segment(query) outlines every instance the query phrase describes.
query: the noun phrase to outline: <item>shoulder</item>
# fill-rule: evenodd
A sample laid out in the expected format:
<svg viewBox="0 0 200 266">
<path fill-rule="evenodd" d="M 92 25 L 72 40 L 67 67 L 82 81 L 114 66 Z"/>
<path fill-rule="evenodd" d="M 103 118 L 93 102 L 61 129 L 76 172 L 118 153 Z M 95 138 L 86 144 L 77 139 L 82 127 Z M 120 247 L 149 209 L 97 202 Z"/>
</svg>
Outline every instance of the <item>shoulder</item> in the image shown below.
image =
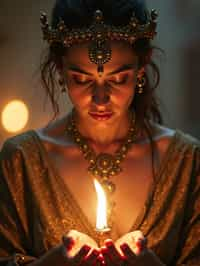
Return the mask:
<svg viewBox="0 0 200 266">
<path fill-rule="evenodd" d="M 168 141 L 165 138 L 161 140 L 161 143 L 164 143 L 164 145 L 168 142 L 173 148 L 173 153 L 177 154 L 185 163 L 186 166 L 187 162 L 193 167 L 195 173 L 198 174 L 200 173 L 200 140 L 190 134 L 179 129 L 175 129 L 173 135 L 170 140 L 167 136 Z"/>
<path fill-rule="evenodd" d="M 186 155 L 188 159 L 192 160 L 193 165 L 195 170 L 194 171 L 195 174 L 199 176 L 200 174 L 200 140 L 193 136 L 180 130 L 178 131 L 179 135 L 179 138 L 180 142 L 182 145 Z M 199 186 L 200 184 L 200 178 L 199 180 Z"/>
<path fill-rule="evenodd" d="M 27 165 L 27 163 L 31 165 L 33 165 L 30 161 L 30 157 L 33 161 L 35 157 L 32 151 L 33 151 L 35 144 L 34 146 L 35 141 L 33 141 L 34 137 L 34 132 L 31 130 L 9 138 L 3 143 L 3 144 L 2 148 L 0 152 L 0 182 L 5 182 L 9 185 L 8 186 L 12 187 L 16 189 L 16 186 L 19 190 L 20 184 L 22 185 L 22 180 L 25 176 L 29 175 L 24 172 L 29 173 L 25 171 L 24 171 Z"/>
<path fill-rule="evenodd" d="M 188 133 L 176 128 L 174 129 L 162 125 L 156 124 L 154 124 L 155 130 L 156 133 L 154 134 L 153 139 L 154 140 L 159 142 L 160 141 L 164 143 L 166 143 L 172 140 L 173 139 L 177 141 L 179 141 L 180 144 L 185 145 L 189 147 L 198 148 L 200 147 L 200 140 L 196 138 Z"/>
<path fill-rule="evenodd" d="M 68 120 L 67 116 L 65 116 L 58 120 L 53 121 L 52 123 L 47 126 L 40 128 L 36 130 L 35 131 L 40 139 L 40 140 L 47 150 L 50 150 L 56 148 L 66 148 L 66 147 L 74 145 L 74 144 L 69 137 L 66 130 L 67 126 L 67 122 Z"/>
<path fill-rule="evenodd" d="M 197 138 L 193 136 L 189 133 L 183 131 L 179 129 L 176 129 L 176 137 L 177 149 L 179 149 L 185 151 L 185 153 L 190 154 L 192 153 L 194 156 L 194 154 L 198 154 L 200 151 L 200 140 Z"/>
<path fill-rule="evenodd" d="M 146 146 L 150 147 L 149 146 L 152 139 L 152 143 L 154 146 L 154 148 L 157 148 L 161 154 L 164 154 L 167 149 L 174 139 L 176 134 L 176 130 L 156 123 L 151 123 L 151 140 L 150 137 L 145 132 L 145 136 L 138 140 L 137 142 L 139 145 Z"/>
<path fill-rule="evenodd" d="M 177 130 L 179 135 L 179 137 L 182 141 L 183 142 L 186 144 L 188 144 L 190 146 L 195 147 L 199 149 L 200 147 L 200 140 L 197 138 L 186 132 L 184 132 L 181 130 Z"/>
<path fill-rule="evenodd" d="M 35 147 L 36 146 L 40 144 L 44 144 L 47 149 L 51 149 L 49 147 L 57 145 L 67 145 L 68 141 L 67 138 L 63 137 L 64 126 L 65 128 L 66 126 L 66 117 L 63 117 L 62 119 L 56 120 L 47 126 L 42 127 L 42 128 L 31 130 L 26 131 L 20 134 L 13 136 L 9 138 L 4 142 L 1 150 L 1 154 L 9 154 L 18 151 L 26 149 L 28 150 Z"/>
<path fill-rule="evenodd" d="M 152 124 L 153 126 L 153 131 L 152 138 L 153 142 L 156 146 L 161 154 L 165 154 L 170 148 L 170 153 L 174 153 L 174 152 L 184 156 L 191 157 L 195 158 L 195 160 L 199 158 L 200 161 L 200 156 L 198 155 L 200 150 L 200 140 L 199 140 L 191 135 L 181 130 L 176 128 L 174 129 L 167 127 L 163 125 L 156 124 Z M 144 143 L 149 143 L 150 141 L 147 137 L 144 141 Z"/>
<path fill-rule="evenodd" d="M 20 154 L 21 151 L 27 147 L 28 149 L 28 146 L 33 146 L 35 141 L 35 135 L 34 130 L 30 130 L 11 137 L 7 139 L 6 139 L 2 146 L 0 154 L 4 158 L 10 157 L 14 154 Z"/>
</svg>

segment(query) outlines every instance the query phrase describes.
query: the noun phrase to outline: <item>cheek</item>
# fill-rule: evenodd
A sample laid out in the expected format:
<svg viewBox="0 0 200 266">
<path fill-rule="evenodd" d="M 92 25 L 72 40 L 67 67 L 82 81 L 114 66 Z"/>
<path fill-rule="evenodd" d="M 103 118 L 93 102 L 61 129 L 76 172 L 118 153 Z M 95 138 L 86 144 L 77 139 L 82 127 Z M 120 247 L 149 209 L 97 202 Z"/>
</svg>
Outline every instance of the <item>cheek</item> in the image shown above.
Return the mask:
<svg viewBox="0 0 200 266">
<path fill-rule="evenodd" d="M 74 105 L 82 105 L 86 102 L 88 101 L 86 95 L 82 93 L 76 89 L 75 90 L 70 88 L 69 90 L 68 88 L 68 94 L 71 101 Z"/>
<path fill-rule="evenodd" d="M 132 102 L 135 94 L 134 93 L 134 89 L 131 89 L 130 93 L 125 95 L 123 96 L 125 97 L 121 97 L 121 102 L 123 106 L 128 109 Z"/>
<path fill-rule="evenodd" d="M 135 95 L 135 86 L 134 88 L 133 84 L 129 84 L 131 85 L 125 86 L 120 90 L 116 93 L 112 94 L 111 98 L 113 103 L 114 103 L 120 107 L 126 108 L 125 109 L 129 107 L 133 100 Z"/>
<path fill-rule="evenodd" d="M 135 75 L 130 81 L 128 85 L 127 86 L 127 87 L 125 98 L 126 98 L 125 102 L 126 100 L 125 105 L 126 103 L 128 108 L 131 104 L 135 96 L 136 86 L 137 79 Z"/>
<path fill-rule="evenodd" d="M 68 95 L 73 105 L 78 108 L 78 107 L 82 108 L 86 107 L 89 103 L 91 98 L 91 96 L 88 92 L 77 87 L 68 86 Z"/>
</svg>

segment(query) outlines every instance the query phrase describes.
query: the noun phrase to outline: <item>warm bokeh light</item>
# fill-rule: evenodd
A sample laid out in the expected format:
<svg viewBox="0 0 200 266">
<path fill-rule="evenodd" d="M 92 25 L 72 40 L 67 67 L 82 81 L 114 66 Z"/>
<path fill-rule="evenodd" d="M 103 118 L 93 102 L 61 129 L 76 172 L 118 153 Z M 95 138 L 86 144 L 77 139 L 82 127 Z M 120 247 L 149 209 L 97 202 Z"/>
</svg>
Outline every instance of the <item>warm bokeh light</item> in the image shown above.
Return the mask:
<svg viewBox="0 0 200 266">
<path fill-rule="evenodd" d="M 22 130 L 26 125 L 28 121 L 29 115 L 28 109 L 27 107 L 22 101 L 18 100 L 14 100 L 10 102 L 4 107 L 4 108 L 2 112 L 1 117 L 2 124 L 6 131 L 13 133 Z"/>
<path fill-rule="evenodd" d="M 104 191 L 102 187 L 99 182 L 95 179 L 94 178 L 94 183 L 97 194 L 97 210 L 96 225 L 96 229 L 99 230 L 105 230 L 103 229 L 107 228 L 107 207 L 106 196 Z"/>
</svg>

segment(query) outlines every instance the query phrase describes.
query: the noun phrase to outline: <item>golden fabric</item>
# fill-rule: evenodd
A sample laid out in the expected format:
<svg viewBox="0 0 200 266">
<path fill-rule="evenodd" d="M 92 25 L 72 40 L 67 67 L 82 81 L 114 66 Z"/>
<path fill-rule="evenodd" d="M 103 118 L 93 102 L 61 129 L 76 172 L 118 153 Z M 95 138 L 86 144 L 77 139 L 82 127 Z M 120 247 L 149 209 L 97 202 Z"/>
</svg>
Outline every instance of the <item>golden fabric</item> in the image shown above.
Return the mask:
<svg viewBox="0 0 200 266">
<path fill-rule="evenodd" d="M 35 131 L 31 130 L 15 137 L 9 139 L 5 142 L 0 155 L 0 265 L 6 265 L 6 261 L 15 253 L 24 254 L 24 263 L 33 257 L 38 258 L 55 245 L 59 244 L 62 236 L 71 229 L 75 229 L 96 238 L 95 231 L 73 197 L 63 180 L 56 171 L 43 145 Z M 131 230 L 141 230 L 148 239 L 148 245 L 160 258 L 163 263 L 170 266 L 181 265 L 200 265 L 200 142 L 177 129 L 156 175 L 156 183 L 152 187 L 145 204 Z"/>
</svg>

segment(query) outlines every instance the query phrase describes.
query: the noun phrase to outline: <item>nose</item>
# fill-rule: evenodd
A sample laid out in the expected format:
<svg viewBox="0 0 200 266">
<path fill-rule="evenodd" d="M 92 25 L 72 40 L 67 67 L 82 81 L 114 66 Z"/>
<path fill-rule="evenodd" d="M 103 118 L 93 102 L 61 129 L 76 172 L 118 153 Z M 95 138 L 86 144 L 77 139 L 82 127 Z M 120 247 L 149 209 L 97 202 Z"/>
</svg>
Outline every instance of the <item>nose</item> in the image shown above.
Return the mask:
<svg viewBox="0 0 200 266">
<path fill-rule="evenodd" d="M 109 88 L 105 85 L 102 86 L 96 85 L 94 89 L 93 88 L 92 100 L 95 104 L 99 105 L 103 104 L 107 104 L 110 100 L 110 97 Z"/>
</svg>

